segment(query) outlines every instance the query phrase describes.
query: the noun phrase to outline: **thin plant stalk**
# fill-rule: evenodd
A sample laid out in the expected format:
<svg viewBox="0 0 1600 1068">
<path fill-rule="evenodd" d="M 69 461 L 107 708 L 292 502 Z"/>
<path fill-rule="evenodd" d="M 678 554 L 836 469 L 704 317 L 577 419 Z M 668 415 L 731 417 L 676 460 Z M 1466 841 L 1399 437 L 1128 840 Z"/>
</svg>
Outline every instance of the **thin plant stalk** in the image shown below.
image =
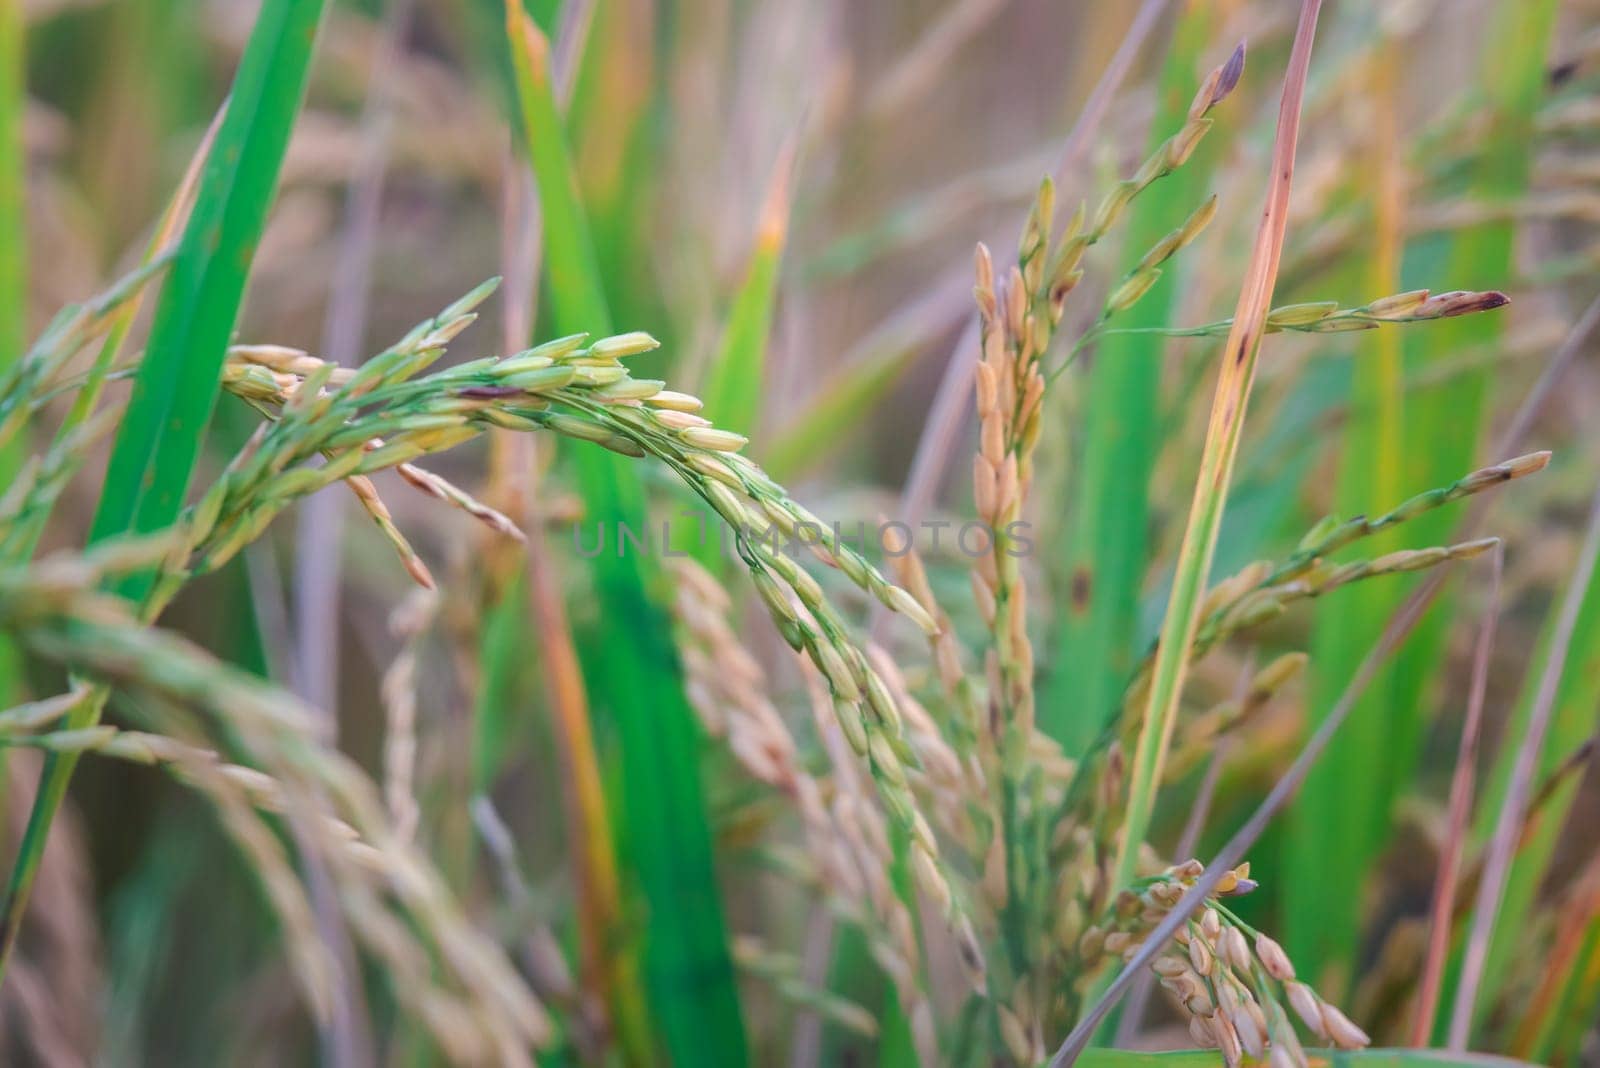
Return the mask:
<svg viewBox="0 0 1600 1068">
<path fill-rule="evenodd" d="M 1600 549 L 1600 492 L 1594 498 L 1576 570 L 1570 579 L 1540 674 L 1538 688 L 1522 737 L 1518 738 L 1511 778 L 1489 846 L 1479 887 L 1455 996 L 1447 1043 L 1450 1050 L 1465 1050 L 1475 1017 L 1479 988 L 1505 889 L 1511 863 L 1517 847 L 1575 630 L 1594 577 Z"/>
<path fill-rule="evenodd" d="M 1503 569 L 1503 549 L 1498 547 L 1493 551 L 1488 592 L 1475 648 L 1466 717 L 1464 721 L 1448 801 L 1446 831 L 1429 912 L 1429 935 L 1409 1044 L 1420 1047 L 1428 1045 L 1434 1025 L 1451 936 L 1453 916 L 1471 810 L 1476 767 L 1481 736 L 1489 666 L 1500 609 L 1500 591 Z"/>
<path fill-rule="evenodd" d="M 1127 805 L 1112 886 L 1126 886 L 1136 873 L 1137 854 L 1147 834 L 1187 666 L 1189 648 L 1195 633 L 1249 397 L 1287 223 L 1287 208 L 1304 90 L 1321 0 L 1304 0 L 1284 84 L 1265 208 L 1228 339 L 1221 350 L 1222 365 L 1193 500 L 1178 561 L 1132 767 Z"/>
</svg>

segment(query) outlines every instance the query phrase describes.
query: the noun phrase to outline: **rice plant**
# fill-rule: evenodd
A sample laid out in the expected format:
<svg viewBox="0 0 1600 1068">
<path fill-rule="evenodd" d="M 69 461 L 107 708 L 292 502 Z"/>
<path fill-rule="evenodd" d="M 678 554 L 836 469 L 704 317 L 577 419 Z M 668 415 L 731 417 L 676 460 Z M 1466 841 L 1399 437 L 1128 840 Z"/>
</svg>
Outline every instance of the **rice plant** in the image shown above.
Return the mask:
<svg viewBox="0 0 1600 1068">
<path fill-rule="evenodd" d="M 1576 1066 L 1600 1043 L 1600 866 L 1593 826 L 1596 508 L 1587 355 L 1600 304 L 1588 304 L 1596 33 L 1583 6 L 1492 0 L 1438 8 L 1147 0 L 1129 11 L 953 0 L 935 14 L 906 4 L 401 3 L 383 11 L 275 0 L 163 41 L 161 0 L 118 11 L 0 10 L 0 314 L 0 702 L 9 872 L 0 917 L 0 1045 L 7 1063 L 1056 1065 L 1474 1063 L 1481 1053 Z M 1007 108 L 978 113 L 954 71 L 1008 80 Z M 96 48 L 120 61 L 70 89 L 49 64 Z M 1049 93 L 1076 104 L 1057 167 L 1050 148 Z M 1050 33 L 1071 30 L 1070 63 L 1038 61 Z M 1451 65 L 1464 35 L 1482 43 L 1482 74 Z M 975 171 L 960 136 L 994 137 Z M 1453 91 L 1418 92 L 1418 67 Z"/>
</svg>

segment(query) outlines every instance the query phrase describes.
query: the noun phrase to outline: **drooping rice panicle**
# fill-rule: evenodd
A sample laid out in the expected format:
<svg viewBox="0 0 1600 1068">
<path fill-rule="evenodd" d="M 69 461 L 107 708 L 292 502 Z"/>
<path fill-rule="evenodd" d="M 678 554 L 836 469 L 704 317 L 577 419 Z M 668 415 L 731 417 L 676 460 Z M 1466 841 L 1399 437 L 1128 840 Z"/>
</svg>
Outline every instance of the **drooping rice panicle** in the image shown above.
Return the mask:
<svg viewBox="0 0 1600 1068">
<path fill-rule="evenodd" d="M 121 759 L 167 764 L 224 807 L 230 831 L 270 878 L 269 852 L 281 847 L 264 825 L 258 833 L 248 809 L 280 812 L 306 831 L 305 840 L 320 851 L 344 896 L 344 917 L 364 944 L 403 973 L 423 977 L 420 962 L 433 953 L 446 963 L 451 989 L 432 979 L 401 985 L 403 994 L 444 1047 L 464 1057 L 487 1056 L 484 1041 L 505 1064 L 528 1063 L 526 1049 L 549 1038 L 547 1016 L 508 965 L 463 919 L 436 871 L 391 827 L 370 781 L 346 757 L 318 741 L 317 716 L 290 696 L 225 665 L 183 640 L 142 623 L 124 600 L 96 591 L 109 577 L 145 568 L 169 555 L 173 537 L 110 540 L 89 554 L 47 557 L 28 569 L 0 569 L 0 626 L 35 655 L 81 673 L 96 684 L 63 700 L 9 717 L 11 727 L 63 722 L 55 715 L 103 698 L 102 687 L 113 684 L 151 699 L 135 705 L 154 714 L 167 705 L 224 720 L 229 740 L 252 764 L 217 763 L 211 751 L 169 736 L 170 722 L 160 735 L 130 734 L 102 726 L 75 726 L 22 737 L 66 756 L 99 751 Z M 462 1027 L 458 1011 L 439 1018 L 433 1009 L 469 999 L 481 1026 Z M 288 916 L 303 915 L 287 882 L 268 890 Z M 325 1000 L 315 967 L 305 963 L 306 990 L 314 1005 Z M 409 931 L 413 926 L 432 949 L 422 950 Z M 378 901 L 392 892 L 401 912 Z M 325 796 L 330 807 L 312 803 Z"/>
</svg>

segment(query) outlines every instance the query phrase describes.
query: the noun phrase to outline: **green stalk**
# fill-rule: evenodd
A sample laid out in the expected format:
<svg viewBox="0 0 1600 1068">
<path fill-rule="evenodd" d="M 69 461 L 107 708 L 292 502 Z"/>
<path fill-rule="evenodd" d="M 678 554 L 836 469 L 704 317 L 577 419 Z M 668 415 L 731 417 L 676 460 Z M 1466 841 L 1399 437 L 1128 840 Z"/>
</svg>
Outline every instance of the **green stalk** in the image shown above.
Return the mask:
<svg viewBox="0 0 1600 1068">
<path fill-rule="evenodd" d="M 1378 753 L 1414 754 L 1423 719 L 1416 715 L 1393 715 L 1394 670 L 1388 667 L 1374 678 L 1319 764 L 1311 771 L 1290 813 L 1282 885 L 1286 902 L 1284 935 L 1293 958 L 1331 992 L 1347 979 L 1359 940 L 1365 877 L 1388 836 L 1393 801 L 1409 777 L 1410 757 L 1402 756 L 1390 767 L 1373 758 Z M 1405 492 L 1401 334 L 1390 329 L 1366 332 L 1351 361 L 1350 411 L 1340 448 L 1333 513 L 1338 516 L 1362 515 L 1374 502 L 1403 500 Z M 1358 279 L 1361 293 L 1382 294 L 1398 292 L 1403 190 L 1393 73 L 1399 56 L 1391 43 L 1374 60 L 1374 124 L 1356 194 L 1375 204 L 1370 253 L 1349 272 Z M 1309 709 L 1330 710 L 1399 604 L 1405 590 L 1393 584 L 1363 583 L 1336 603 L 1319 602 L 1313 628 Z M 1396 533 L 1378 534 L 1362 551 L 1377 556 L 1401 547 Z M 1341 968 L 1338 979 L 1325 975 L 1328 966 Z"/>
<path fill-rule="evenodd" d="M 263 229 L 289 135 L 301 102 L 323 0 L 266 0 L 237 72 L 230 100 L 152 324 L 150 339 L 109 461 L 105 487 L 89 537 L 95 542 L 130 531 L 151 533 L 169 526 L 178 515 L 216 398 L 218 379 L 255 250 Z M 0 921 L 0 970 L 13 947 L 53 817 L 60 808 L 77 754 L 52 754 L 47 757 L 38 792 L 10 880 Z M 105 699 L 81 704 L 68 718 L 67 729 L 83 729 L 98 721 Z M 153 574 L 145 573 L 120 582 L 117 592 L 142 602 L 153 587 Z"/>
<path fill-rule="evenodd" d="M 1085 388 L 1083 459 L 1075 487 L 1067 560 L 1068 592 L 1055 646 L 1054 672 L 1046 676 L 1040 727 L 1060 742 L 1069 756 L 1080 756 L 1097 738 L 1116 705 L 1135 663 L 1138 610 L 1147 559 L 1149 516 L 1148 484 L 1160 446 L 1160 377 L 1167 340 L 1157 334 L 1117 334 L 1099 345 Z M 1202 145 L 1194 159 L 1146 191 L 1130 209 L 1125 259 L 1130 270 L 1161 237 L 1177 229 L 1204 198 L 1213 154 Z M 1213 22 L 1209 0 L 1190 0 L 1178 21 L 1159 87 L 1159 109 L 1152 126 L 1152 150 L 1184 122 Z M 1178 285 L 1169 271 L 1119 321 L 1133 329 L 1170 327 Z"/>
<path fill-rule="evenodd" d="M 611 720 L 619 751 L 623 809 L 619 814 L 620 857 L 637 878 L 645 910 L 645 973 L 653 1014 L 672 1062 L 679 1064 L 745 1064 L 747 1051 L 714 867 L 713 843 L 698 772 L 698 734 L 685 697 L 667 615 L 657 598 L 662 577 L 647 554 L 607 552 L 593 560 L 596 612 L 580 629 L 583 666 L 596 715 Z M 507 6 L 507 27 L 530 160 L 538 183 L 544 229 L 544 265 L 552 327 L 557 333 L 610 332 L 610 318 L 548 71 L 548 42 L 513 0 Z M 624 524 L 643 531 L 647 504 L 636 470 L 624 459 L 601 449 L 580 449 L 573 456 L 591 520 L 615 532 Z"/>
<path fill-rule="evenodd" d="M 1139 849 L 1147 835 L 1177 710 L 1235 460 L 1284 239 L 1291 176 L 1293 172 L 1301 107 L 1321 0 L 1304 0 L 1283 90 L 1262 222 L 1251 254 L 1229 336 L 1222 349 L 1220 375 L 1194 493 L 1161 634 L 1134 758 L 1122 835 L 1111 887 L 1127 886 L 1135 874 Z"/>
</svg>

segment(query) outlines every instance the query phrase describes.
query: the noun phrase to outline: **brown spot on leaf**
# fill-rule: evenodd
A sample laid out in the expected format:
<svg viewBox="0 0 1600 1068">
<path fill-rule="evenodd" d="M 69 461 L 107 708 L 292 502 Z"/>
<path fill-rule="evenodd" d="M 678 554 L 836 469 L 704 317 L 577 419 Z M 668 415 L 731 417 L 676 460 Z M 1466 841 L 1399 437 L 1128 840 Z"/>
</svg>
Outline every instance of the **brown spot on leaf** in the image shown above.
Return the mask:
<svg viewBox="0 0 1600 1068">
<path fill-rule="evenodd" d="M 1080 567 L 1075 569 L 1070 578 L 1069 597 L 1071 610 L 1081 613 L 1087 611 L 1092 590 L 1092 577 L 1087 568 Z"/>
</svg>

